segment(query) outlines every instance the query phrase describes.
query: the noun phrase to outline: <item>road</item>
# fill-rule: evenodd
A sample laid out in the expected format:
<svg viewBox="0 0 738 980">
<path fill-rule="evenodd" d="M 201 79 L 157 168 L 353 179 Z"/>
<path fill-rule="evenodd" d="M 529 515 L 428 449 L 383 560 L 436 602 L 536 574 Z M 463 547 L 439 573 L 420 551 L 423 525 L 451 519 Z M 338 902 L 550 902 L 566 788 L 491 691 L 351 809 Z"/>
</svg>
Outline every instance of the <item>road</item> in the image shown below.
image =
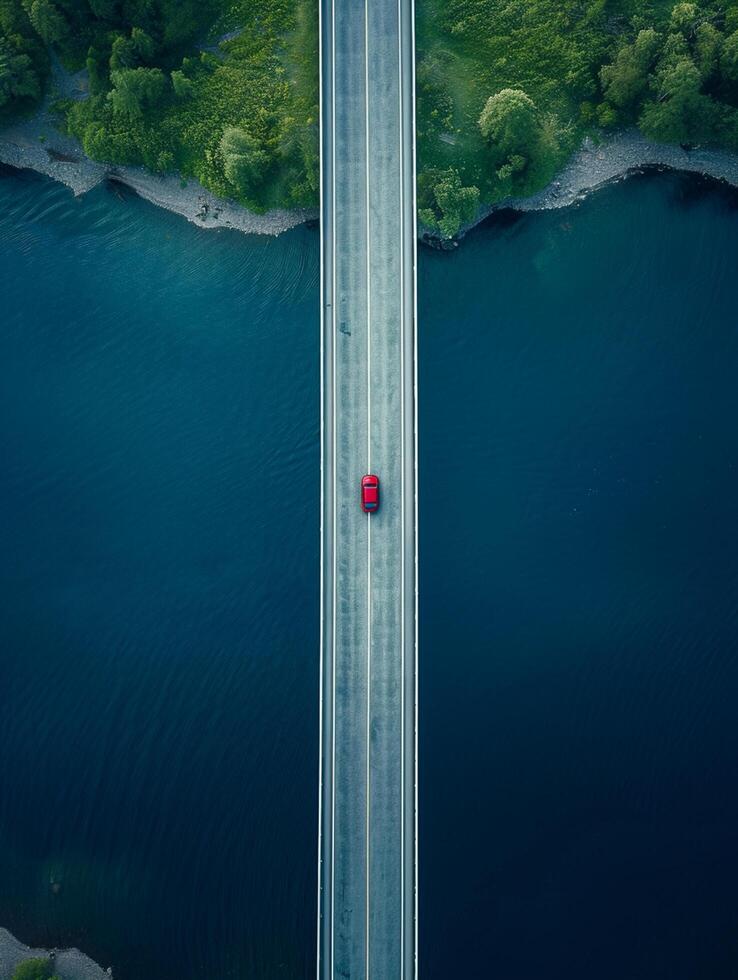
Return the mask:
<svg viewBox="0 0 738 980">
<path fill-rule="evenodd" d="M 415 305 L 414 12 L 412 0 L 321 0 L 322 479 L 320 852 L 318 911 L 318 980 L 408 980 L 417 976 L 417 697 L 416 314 Z M 360 476 L 372 472 L 380 477 L 382 498 L 380 512 L 367 516 L 360 510 Z"/>
</svg>

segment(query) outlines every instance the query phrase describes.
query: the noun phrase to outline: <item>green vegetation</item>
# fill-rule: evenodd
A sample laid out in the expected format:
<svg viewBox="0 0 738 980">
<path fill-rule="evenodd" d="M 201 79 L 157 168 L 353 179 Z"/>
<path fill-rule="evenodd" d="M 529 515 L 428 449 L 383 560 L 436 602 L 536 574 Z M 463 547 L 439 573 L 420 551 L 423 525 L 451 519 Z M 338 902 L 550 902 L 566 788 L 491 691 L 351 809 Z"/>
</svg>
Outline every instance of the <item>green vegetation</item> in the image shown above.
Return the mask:
<svg viewBox="0 0 738 980">
<path fill-rule="evenodd" d="M 523 196 L 542 188 L 586 135 L 635 124 L 650 138 L 664 142 L 708 143 L 738 150 L 738 0 L 704 0 L 674 4 L 674 0 L 418 0 L 418 118 L 419 200 L 422 220 L 444 237 L 459 228 L 452 217 L 437 206 L 436 181 L 445 184 L 453 171 L 455 185 L 491 204 L 511 195 Z"/>
<path fill-rule="evenodd" d="M 111 163 L 140 164 L 156 172 L 179 171 L 184 178 L 195 177 L 218 195 L 234 197 L 254 209 L 316 204 L 319 184 L 318 157 L 317 0 L 0 0 L 0 108 L 13 100 L 16 110 L 37 99 L 48 72 L 48 49 L 69 69 L 88 68 L 90 97 L 82 101 L 59 103 L 69 132 L 79 138 L 90 157 Z M 224 32 L 227 38 L 219 45 L 216 38 Z"/>
<path fill-rule="evenodd" d="M 14 112 L 22 112 L 32 107 L 40 97 L 48 69 L 48 61 L 43 44 L 33 28 L 18 0 L 0 0 L 0 122 Z"/>
<path fill-rule="evenodd" d="M 45 958 L 35 958 L 24 961 L 17 966 L 12 976 L 12 980 L 59 980 L 59 978 L 52 975 L 52 965 L 49 959 Z"/>
<path fill-rule="evenodd" d="M 442 237 L 451 237 L 483 202 L 530 194 L 547 183 L 585 136 L 635 124 L 651 139 L 689 144 L 707 143 L 738 150 L 738 0 L 418 0 L 418 107 L 419 217 Z M 50 53 L 70 69 L 87 67 L 89 98 L 57 103 L 68 129 L 95 159 L 195 177 L 218 195 L 233 196 L 254 209 L 316 204 L 319 184 L 318 143 L 317 0 L 0 0 L 0 116 L 29 109 L 38 99 L 48 79 Z"/>
</svg>

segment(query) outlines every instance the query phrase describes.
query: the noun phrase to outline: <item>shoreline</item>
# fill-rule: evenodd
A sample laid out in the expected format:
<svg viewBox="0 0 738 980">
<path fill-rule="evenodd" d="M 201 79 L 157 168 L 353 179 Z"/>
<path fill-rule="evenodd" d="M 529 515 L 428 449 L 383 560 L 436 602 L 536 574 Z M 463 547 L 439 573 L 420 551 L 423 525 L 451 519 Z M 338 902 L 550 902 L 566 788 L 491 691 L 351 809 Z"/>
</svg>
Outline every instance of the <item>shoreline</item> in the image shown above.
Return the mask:
<svg viewBox="0 0 738 980">
<path fill-rule="evenodd" d="M 113 975 L 111 967 L 105 970 L 86 955 L 75 948 L 50 950 L 30 947 L 24 944 L 4 928 L 0 927 L 0 980 L 11 980 L 13 972 L 20 963 L 31 958 L 49 958 L 50 953 L 54 953 L 54 973 L 62 980 L 109 980 Z"/>
<path fill-rule="evenodd" d="M 229 228 L 246 233 L 276 236 L 298 225 L 317 220 L 320 209 L 277 209 L 258 215 L 232 200 L 218 198 L 194 179 L 183 181 L 176 175 L 155 175 L 140 167 L 107 165 L 88 159 L 76 139 L 58 132 L 47 104 L 33 116 L 0 130 L 0 162 L 15 169 L 27 169 L 47 176 L 69 187 L 75 196 L 81 196 L 105 181 L 122 184 L 150 203 L 175 213 L 201 228 Z M 576 204 L 593 192 L 611 183 L 650 169 L 665 169 L 708 177 L 738 188 L 738 154 L 723 150 L 703 148 L 685 149 L 677 145 L 657 144 L 647 140 L 637 129 L 627 129 L 596 143 L 588 137 L 557 176 L 542 190 L 528 197 L 510 197 L 491 205 L 482 205 L 474 219 L 463 226 L 454 238 L 446 240 L 420 227 L 418 237 L 427 244 L 442 249 L 454 248 L 471 231 L 496 212 L 506 210 L 525 212 L 563 208 Z"/>
<path fill-rule="evenodd" d="M 150 203 L 180 215 L 201 228 L 231 228 L 248 234 L 277 235 L 295 226 L 318 218 L 318 209 L 273 210 L 258 215 L 234 201 L 218 198 L 194 179 L 183 182 L 178 175 L 155 175 L 140 167 L 106 165 L 89 159 L 76 140 L 61 133 L 35 116 L 0 131 L 0 163 L 18 170 L 30 170 L 49 177 L 69 188 L 76 197 L 82 196 L 105 181 L 122 184 Z"/>
<path fill-rule="evenodd" d="M 523 198 L 509 197 L 493 205 L 482 205 L 476 217 L 462 227 L 455 240 L 460 240 L 494 213 L 505 210 L 513 210 L 523 213 L 564 208 L 577 204 L 594 192 L 618 181 L 653 170 L 666 170 L 710 178 L 738 189 L 738 155 L 729 151 L 702 147 L 686 149 L 679 145 L 659 144 L 648 140 L 634 127 L 615 134 L 598 143 L 587 137 L 565 166 L 546 187 L 534 194 Z"/>
</svg>

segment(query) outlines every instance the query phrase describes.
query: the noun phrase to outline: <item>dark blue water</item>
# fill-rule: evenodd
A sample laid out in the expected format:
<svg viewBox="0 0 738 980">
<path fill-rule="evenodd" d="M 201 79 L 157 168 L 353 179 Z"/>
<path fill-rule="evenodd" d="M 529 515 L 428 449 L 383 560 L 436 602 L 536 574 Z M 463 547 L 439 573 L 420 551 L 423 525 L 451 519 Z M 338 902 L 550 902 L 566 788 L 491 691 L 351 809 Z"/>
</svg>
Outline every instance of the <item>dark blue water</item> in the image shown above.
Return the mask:
<svg viewBox="0 0 738 980">
<path fill-rule="evenodd" d="M 733 197 L 690 181 L 664 176 L 613 187 L 575 210 L 493 222 L 452 255 L 421 254 L 421 975 L 429 980 L 500 978 L 507 980 L 719 980 L 734 976 L 738 953 L 737 651 L 738 601 L 738 214 Z M 293 980 L 314 975 L 318 656 L 318 237 L 303 228 L 274 241 L 199 230 L 174 217 L 101 188 L 81 202 L 48 182 L 5 174 L 0 188 L 0 922 L 28 941 L 80 945 L 126 980 Z"/>
<path fill-rule="evenodd" d="M 575 210 L 494 223 L 474 236 L 453 256 L 424 253 L 420 267 L 421 343 L 421 970 L 426 980 L 493 978 L 504 980 L 719 980 L 736 977 L 738 958 L 738 725 L 738 211 L 735 198 L 680 178 L 661 176 L 609 189 Z"/>
<path fill-rule="evenodd" d="M 0 182 L 0 590 L 0 922 L 28 941 L 79 945 L 126 980 L 308 977 L 314 969 L 318 650 L 319 477 L 318 236 L 302 229 L 278 241 L 200 231 L 141 202 L 100 189 L 81 202 L 51 183 L 5 175 Z"/>
</svg>

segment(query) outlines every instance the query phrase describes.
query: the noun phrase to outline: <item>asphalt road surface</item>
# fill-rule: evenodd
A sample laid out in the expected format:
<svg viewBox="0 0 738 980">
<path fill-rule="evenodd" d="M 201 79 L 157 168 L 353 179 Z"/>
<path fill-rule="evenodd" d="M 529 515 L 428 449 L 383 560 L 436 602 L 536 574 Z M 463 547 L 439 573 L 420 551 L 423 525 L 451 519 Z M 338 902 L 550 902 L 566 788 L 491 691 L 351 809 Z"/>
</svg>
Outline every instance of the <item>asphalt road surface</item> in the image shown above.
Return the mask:
<svg viewBox="0 0 738 980">
<path fill-rule="evenodd" d="M 417 616 L 416 400 L 415 313 L 414 10 L 412 0 L 321 0 L 322 366 L 321 731 L 318 980 L 408 980 L 417 974 Z M 379 475 L 381 490 L 381 510 L 368 516 L 360 508 L 360 478 L 369 472 Z"/>
</svg>

